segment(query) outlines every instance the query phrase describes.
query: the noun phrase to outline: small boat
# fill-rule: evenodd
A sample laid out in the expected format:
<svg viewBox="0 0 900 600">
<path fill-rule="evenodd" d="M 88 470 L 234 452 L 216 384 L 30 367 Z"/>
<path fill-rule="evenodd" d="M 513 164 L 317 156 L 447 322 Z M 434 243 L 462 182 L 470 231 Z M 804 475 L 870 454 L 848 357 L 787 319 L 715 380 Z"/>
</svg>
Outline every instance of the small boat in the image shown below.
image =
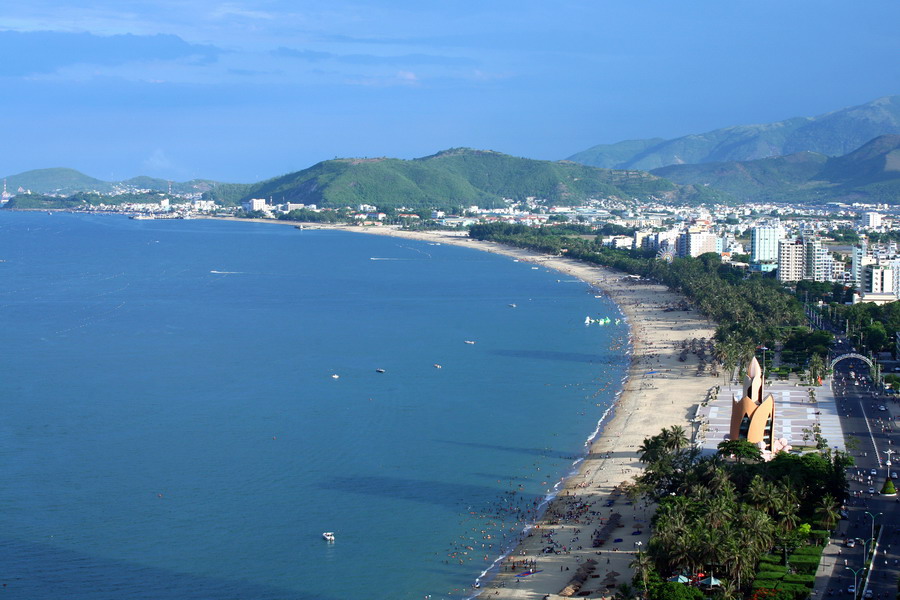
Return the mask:
<svg viewBox="0 0 900 600">
<path fill-rule="evenodd" d="M 470 340 L 465 340 L 464 343 L 472 345 L 473 345 L 477 342 Z"/>
<path fill-rule="evenodd" d="M 591 318 L 588 316 L 586 316 L 585 319 L 584 324 L 586 325 L 590 325 L 592 322 Z"/>
<path fill-rule="evenodd" d="M 335 536 L 333 532 L 324 532 L 322 535 L 323 539 L 329 542 L 334 542 L 335 540 Z"/>
<path fill-rule="evenodd" d="M 377 368 L 376 371 L 378 373 L 385 373 L 385 369 L 381 368 Z"/>
<path fill-rule="evenodd" d="M 518 306 L 514 303 L 510 303 L 512 304 L 507 305 L 512 308 L 516 308 Z"/>
<path fill-rule="evenodd" d="M 436 363 L 432 366 L 437 369 L 441 369 L 442 367 L 442 365 Z"/>
<path fill-rule="evenodd" d="M 339 379 L 340 376 L 337 374 L 332 374 L 331 378 L 332 377 L 334 379 Z"/>
</svg>

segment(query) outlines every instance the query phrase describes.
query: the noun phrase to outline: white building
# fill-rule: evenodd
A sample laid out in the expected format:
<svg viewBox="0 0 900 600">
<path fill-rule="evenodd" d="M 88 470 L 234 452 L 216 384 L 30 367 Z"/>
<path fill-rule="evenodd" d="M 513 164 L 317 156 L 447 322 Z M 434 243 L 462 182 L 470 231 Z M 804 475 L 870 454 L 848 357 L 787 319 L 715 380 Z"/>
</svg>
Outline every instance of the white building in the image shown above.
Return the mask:
<svg viewBox="0 0 900 600">
<path fill-rule="evenodd" d="M 676 243 L 676 254 L 680 257 L 696 257 L 708 252 L 721 253 L 722 249 L 720 240 L 715 234 L 707 232 L 699 232 L 697 233 L 684 233 L 678 236 Z"/>
<path fill-rule="evenodd" d="M 792 282 L 802 280 L 805 272 L 805 248 L 802 242 L 798 240 L 791 240 L 783 239 L 779 241 L 779 252 L 777 280 L 783 282 Z"/>
<path fill-rule="evenodd" d="M 868 229 L 877 229 L 882 227 L 882 214 L 875 212 L 866 212 L 862 214 L 861 223 L 862 227 Z"/>
</svg>

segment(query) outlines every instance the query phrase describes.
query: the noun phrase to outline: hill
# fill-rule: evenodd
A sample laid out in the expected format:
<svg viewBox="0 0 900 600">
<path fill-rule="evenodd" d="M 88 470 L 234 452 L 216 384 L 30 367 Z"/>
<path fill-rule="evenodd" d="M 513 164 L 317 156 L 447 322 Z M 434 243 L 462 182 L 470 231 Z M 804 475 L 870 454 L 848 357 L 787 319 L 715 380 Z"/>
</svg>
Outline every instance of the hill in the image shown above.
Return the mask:
<svg viewBox="0 0 900 600">
<path fill-rule="evenodd" d="M 900 96 L 889 96 L 861 105 L 843 109 L 814 117 L 800 117 L 767 124 L 730 127 L 668 140 L 634 140 L 596 146 L 570 156 L 568 160 L 604 168 L 654 170 L 668 165 L 744 161 L 787 155 L 807 151 L 832 156 L 844 155 L 859 147 L 871 139 L 884 134 L 900 134 Z"/>
<path fill-rule="evenodd" d="M 18 189 L 27 190 L 40 194 L 58 193 L 63 194 L 69 194 L 81 191 L 95 190 L 102 192 L 112 191 L 112 184 L 86 175 L 76 170 L 67 168 L 47 168 L 28 171 L 6 177 L 7 188 L 10 193 L 16 193 Z"/>
<path fill-rule="evenodd" d="M 246 197 L 272 198 L 276 202 L 292 202 L 331 207 L 371 204 L 383 209 L 401 207 L 417 208 L 436 207 L 455 209 L 475 204 L 484 207 L 502 206 L 504 198 L 522 201 L 534 197 L 553 205 L 573 205 L 589 198 L 618 197 L 622 198 L 664 196 L 683 200 L 706 193 L 689 187 L 677 186 L 666 180 L 644 172 L 604 170 L 570 162 L 541 161 L 515 157 L 496 152 L 461 148 L 444 151 L 431 156 L 410 160 L 386 158 L 368 159 L 338 159 L 321 162 L 307 169 L 265 181 L 251 187 Z"/>
<path fill-rule="evenodd" d="M 829 157 L 819 153 L 803 152 L 786 156 L 740 162 L 736 161 L 694 165 L 673 165 L 653 170 L 654 174 L 684 185 L 709 186 L 721 190 L 736 199 L 758 201 L 797 202 L 820 201 L 842 201 L 885 202 L 900 205 L 900 135 L 884 135 L 876 138 L 849 153 L 839 157 Z"/>
<path fill-rule="evenodd" d="M 249 184 L 230 184 L 202 179 L 196 179 L 185 182 L 173 182 L 163 179 L 141 176 L 117 182 L 102 181 L 70 168 L 47 168 L 28 171 L 6 177 L 7 190 L 14 195 L 19 189 L 42 195 L 48 194 L 68 196 L 81 193 L 97 192 L 103 194 L 125 194 L 148 190 L 154 192 L 171 192 L 175 194 L 189 194 L 200 193 L 224 205 L 235 205 L 246 192 Z"/>
</svg>

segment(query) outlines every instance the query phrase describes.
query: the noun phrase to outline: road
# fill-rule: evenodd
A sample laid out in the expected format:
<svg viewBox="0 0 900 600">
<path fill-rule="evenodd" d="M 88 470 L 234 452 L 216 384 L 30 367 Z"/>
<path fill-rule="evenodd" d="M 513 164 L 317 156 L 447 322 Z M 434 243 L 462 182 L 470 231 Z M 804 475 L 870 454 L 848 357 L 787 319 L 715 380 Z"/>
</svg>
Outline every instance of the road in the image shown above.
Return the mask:
<svg viewBox="0 0 900 600">
<path fill-rule="evenodd" d="M 868 367 L 863 361 L 856 359 L 844 359 L 835 366 L 832 383 L 848 448 L 852 448 L 855 440 L 856 448 L 850 451 L 856 463 L 847 473 L 850 484 L 850 496 L 846 505 L 848 517 L 839 521 L 838 538 L 855 539 L 855 548 L 844 546 L 836 560 L 832 580 L 829 585 L 829 594 L 849 596 L 848 589 L 854 582 L 854 575 L 851 569 L 861 569 L 863 565 L 864 547 L 871 544 L 873 525 L 882 527 L 880 533 L 876 531 L 877 553 L 868 587 L 874 599 L 895 598 L 900 570 L 900 504 L 897 497 L 884 497 L 878 493 L 890 473 L 900 470 L 900 456 L 887 453 L 899 449 L 893 443 L 899 439 L 893 418 L 900 413 L 897 396 L 885 396 L 876 390 Z M 846 341 L 839 339 L 836 343 L 837 355 L 852 351 Z M 893 463 L 888 471 L 889 457 Z"/>
</svg>

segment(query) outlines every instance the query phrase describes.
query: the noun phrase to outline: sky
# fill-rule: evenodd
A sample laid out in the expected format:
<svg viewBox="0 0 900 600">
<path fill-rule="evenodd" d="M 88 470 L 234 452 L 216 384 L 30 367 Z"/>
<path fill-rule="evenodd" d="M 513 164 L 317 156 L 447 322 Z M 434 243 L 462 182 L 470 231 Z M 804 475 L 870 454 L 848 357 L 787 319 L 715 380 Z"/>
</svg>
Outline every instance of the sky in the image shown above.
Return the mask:
<svg viewBox="0 0 900 600">
<path fill-rule="evenodd" d="M 900 93 L 900 1 L 880 0 L 852 3 L 841 0 L 585 0 L 581 1 L 487 0 L 331 0 L 325 3 L 302 0 L 31 0 L 5 4 L 0 14 L 0 176 L 48 167 L 68 167 L 110 182 L 145 174 L 180 181 L 196 178 L 249 183 L 292 172 L 335 157 L 423 157 L 454 146 L 487 149 L 530 158 L 559 160 L 597 144 L 653 137 L 669 138 L 724 127 L 816 115 Z"/>
</svg>

